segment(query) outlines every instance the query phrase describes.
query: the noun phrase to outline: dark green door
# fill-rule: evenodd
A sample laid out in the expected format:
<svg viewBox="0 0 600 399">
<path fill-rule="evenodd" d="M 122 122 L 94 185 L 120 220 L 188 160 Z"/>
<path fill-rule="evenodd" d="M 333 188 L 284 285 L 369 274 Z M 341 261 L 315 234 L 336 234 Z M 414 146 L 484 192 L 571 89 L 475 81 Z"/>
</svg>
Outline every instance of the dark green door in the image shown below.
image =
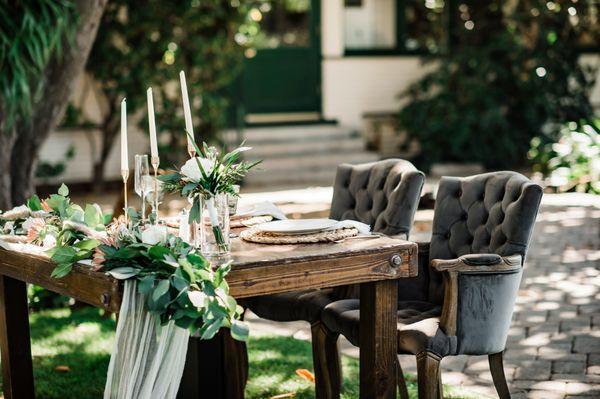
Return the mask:
<svg viewBox="0 0 600 399">
<path fill-rule="evenodd" d="M 258 31 L 254 38 L 255 46 L 246 50 L 244 70 L 242 77 L 242 97 L 246 114 L 302 113 L 320 113 L 321 108 L 320 89 L 320 42 L 318 38 L 319 14 L 319 0 L 266 0 L 257 1 L 249 16 L 256 24 Z"/>
</svg>

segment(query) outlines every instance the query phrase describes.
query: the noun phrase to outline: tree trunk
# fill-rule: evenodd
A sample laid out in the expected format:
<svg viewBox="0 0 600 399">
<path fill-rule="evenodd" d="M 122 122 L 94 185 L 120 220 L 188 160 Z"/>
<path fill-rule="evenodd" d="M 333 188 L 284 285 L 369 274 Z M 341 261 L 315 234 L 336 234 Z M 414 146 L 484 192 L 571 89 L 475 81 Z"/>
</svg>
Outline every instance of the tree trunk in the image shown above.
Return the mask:
<svg viewBox="0 0 600 399">
<path fill-rule="evenodd" d="M 20 205 L 26 202 L 26 199 L 32 196 L 35 191 L 33 185 L 33 177 L 37 160 L 37 148 L 34 144 L 34 140 L 28 135 L 19 135 L 12 149 L 12 153 L 10 157 L 11 190 L 10 190 L 13 206 Z"/>
<path fill-rule="evenodd" d="M 67 41 L 62 58 L 52 60 L 47 67 L 44 78 L 45 84 L 39 101 L 33 104 L 31 120 L 16 124 L 16 130 L 19 134 L 11 156 L 12 160 L 10 167 L 11 181 L 10 196 L 13 204 L 20 204 L 34 191 L 33 182 L 34 167 L 40 147 L 51 131 L 55 129 L 64 113 L 77 76 L 82 72 L 95 38 L 102 14 L 107 0 L 77 0 L 76 5 L 79 18 L 78 26 L 71 46 Z"/>
<path fill-rule="evenodd" d="M 14 129 L 8 132 L 2 132 L 0 129 L 0 210 L 6 210 L 11 209 L 12 205 L 11 188 L 12 188 L 11 175 L 11 153 L 16 139 Z"/>
</svg>

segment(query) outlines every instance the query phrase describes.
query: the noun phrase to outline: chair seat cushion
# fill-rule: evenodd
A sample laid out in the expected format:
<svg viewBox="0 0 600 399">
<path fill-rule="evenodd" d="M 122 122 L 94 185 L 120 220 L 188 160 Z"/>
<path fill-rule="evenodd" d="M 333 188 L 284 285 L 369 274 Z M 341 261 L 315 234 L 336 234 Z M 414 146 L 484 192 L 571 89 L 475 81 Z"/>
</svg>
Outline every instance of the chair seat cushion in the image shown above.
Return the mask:
<svg viewBox="0 0 600 399">
<path fill-rule="evenodd" d="M 259 297 L 245 299 L 242 304 L 247 307 L 260 317 L 271 320 L 284 322 L 301 320 L 311 322 L 319 320 L 323 308 L 334 300 L 333 289 L 322 289 L 318 290 L 309 290 L 289 292 Z"/>
<path fill-rule="evenodd" d="M 430 347 L 432 339 L 438 335 L 439 319 L 441 312 L 441 306 L 430 303 L 419 301 L 399 301 L 398 305 L 397 318 L 398 340 L 398 353 L 416 354 Z M 322 321 L 330 331 L 344 335 L 353 345 L 359 346 L 360 305 L 360 301 L 356 299 L 334 301 L 326 306 L 322 314 Z"/>
</svg>

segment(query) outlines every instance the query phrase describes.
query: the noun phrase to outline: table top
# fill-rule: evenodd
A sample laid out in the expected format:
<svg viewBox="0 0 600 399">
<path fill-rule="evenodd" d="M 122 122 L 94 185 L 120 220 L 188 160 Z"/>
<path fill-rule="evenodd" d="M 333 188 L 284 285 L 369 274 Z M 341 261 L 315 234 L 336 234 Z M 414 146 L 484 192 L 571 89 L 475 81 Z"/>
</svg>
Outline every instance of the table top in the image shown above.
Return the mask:
<svg viewBox="0 0 600 399">
<path fill-rule="evenodd" d="M 348 239 L 340 243 L 269 245 L 246 242 L 238 238 L 232 240 L 231 249 L 232 268 L 227 278 L 233 297 L 240 298 L 302 289 L 327 287 L 417 276 L 417 247 L 416 243 L 388 237 L 363 239 Z M 121 296 L 121 285 L 119 281 L 101 272 L 95 272 L 85 265 L 76 265 L 71 273 L 60 280 L 50 277 L 54 264 L 49 258 L 5 250 L 0 248 L 0 274 L 31 283 L 110 311 L 119 311 Z"/>
<path fill-rule="evenodd" d="M 231 240 L 231 258 L 233 262 L 232 269 L 242 269 L 274 264 L 274 265 L 321 259 L 327 259 L 368 254 L 376 254 L 382 251 L 402 251 L 416 247 L 416 243 L 384 236 L 376 238 L 350 238 L 338 243 L 314 243 L 277 245 L 253 243 L 237 238 Z"/>
</svg>

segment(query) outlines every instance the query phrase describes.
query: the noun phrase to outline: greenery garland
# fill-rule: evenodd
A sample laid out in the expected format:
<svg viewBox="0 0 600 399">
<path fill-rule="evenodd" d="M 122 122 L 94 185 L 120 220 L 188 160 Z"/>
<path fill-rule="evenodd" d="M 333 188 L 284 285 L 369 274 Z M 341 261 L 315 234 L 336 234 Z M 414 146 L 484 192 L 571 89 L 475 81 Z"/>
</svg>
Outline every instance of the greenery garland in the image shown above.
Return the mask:
<svg viewBox="0 0 600 399">
<path fill-rule="evenodd" d="M 120 280 L 136 279 L 138 292 L 146 296 L 147 310 L 159 317 L 162 326 L 172 321 L 178 326 L 199 334 L 202 339 L 210 339 L 223 327 L 230 328 L 232 337 L 239 340 L 247 339 L 249 331 L 247 324 L 239 319 L 243 310 L 229 293 L 229 287 L 225 279 L 230 269 L 230 262 L 213 267 L 197 250 L 169 232 L 166 226 L 144 224 L 133 209 L 129 209 L 130 222 L 126 223 L 124 217 L 110 221 L 112 215 L 104 215 L 97 205 L 88 205 L 84 208 L 70 201 L 68 188 L 63 184 L 57 193 L 42 201 L 34 195 L 25 206 L 21 206 L 0 215 L 0 229 L 9 236 L 19 236 L 31 243 L 48 247 L 46 252 L 57 265 L 51 275 L 56 278 L 62 278 L 71 272 L 74 264 L 81 262 L 90 264 L 94 270 L 103 271 Z"/>
</svg>

